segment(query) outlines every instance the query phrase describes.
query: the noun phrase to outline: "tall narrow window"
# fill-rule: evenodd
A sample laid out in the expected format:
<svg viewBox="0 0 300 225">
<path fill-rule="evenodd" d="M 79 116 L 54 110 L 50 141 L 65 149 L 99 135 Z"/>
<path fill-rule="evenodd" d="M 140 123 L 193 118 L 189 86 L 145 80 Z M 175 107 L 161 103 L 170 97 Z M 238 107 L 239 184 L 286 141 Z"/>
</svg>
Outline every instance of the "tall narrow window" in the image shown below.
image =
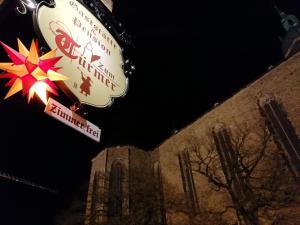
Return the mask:
<svg viewBox="0 0 300 225">
<path fill-rule="evenodd" d="M 155 188 L 155 200 L 157 212 L 156 211 L 157 219 L 157 225 L 162 225 L 166 224 L 165 212 L 164 203 L 163 190 L 161 173 L 160 166 L 159 162 L 156 162 L 153 167 L 154 172 Z"/>
<path fill-rule="evenodd" d="M 188 206 L 190 210 L 190 212 L 193 216 L 199 212 L 199 205 L 196 191 L 195 186 L 192 170 L 190 161 L 190 157 L 189 152 L 185 149 L 179 153 L 178 157 L 181 171 L 183 186 L 184 191 L 186 195 L 187 201 Z"/>
<path fill-rule="evenodd" d="M 287 114 L 283 108 L 272 95 L 265 95 L 259 99 L 259 104 L 262 113 L 268 122 L 272 131 L 284 150 L 289 162 L 291 168 L 294 174 L 298 177 L 300 177 L 300 142 L 294 128 L 288 118 Z"/>
<path fill-rule="evenodd" d="M 239 169 L 239 164 L 236 153 L 233 148 L 229 132 L 223 124 L 217 124 L 213 132 L 213 136 L 215 144 L 220 160 L 227 184 L 230 186 L 231 194 L 232 192 L 232 197 L 236 199 L 245 200 L 249 198 L 246 181 L 243 178 Z"/>
<path fill-rule="evenodd" d="M 122 164 L 119 162 L 117 162 L 112 164 L 111 169 L 109 181 L 109 201 L 108 208 L 109 216 L 112 217 L 121 217 L 122 215 L 123 201 L 123 174 L 124 172 Z"/>
<path fill-rule="evenodd" d="M 91 211 L 91 225 L 96 225 L 101 224 L 106 221 L 107 215 L 107 191 L 105 187 L 106 187 L 106 176 L 100 172 L 95 172 L 94 176 L 93 185 L 92 195 L 91 202 L 92 200 Z"/>
<path fill-rule="evenodd" d="M 252 204 L 253 198 L 253 194 L 249 180 L 247 176 L 243 176 L 243 174 L 240 168 L 240 164 L 238 159 L 239 149 L 234 149 L 232 142 L 232 138 L 230 133 L 227 129 L 224 124 L 218 124 L 213 131 L 213 137 L 222 167 L 222 170 L 225 176 L 226 181 L 228 188 L 228 190 L 235 205 L 237 205 L 237 213 L 243 215 L 243 219 L 245 220 L 245 224 L 258 224 L 258 219 L 256 210 L 249 210 L 249 208 Z"/>
</svg>

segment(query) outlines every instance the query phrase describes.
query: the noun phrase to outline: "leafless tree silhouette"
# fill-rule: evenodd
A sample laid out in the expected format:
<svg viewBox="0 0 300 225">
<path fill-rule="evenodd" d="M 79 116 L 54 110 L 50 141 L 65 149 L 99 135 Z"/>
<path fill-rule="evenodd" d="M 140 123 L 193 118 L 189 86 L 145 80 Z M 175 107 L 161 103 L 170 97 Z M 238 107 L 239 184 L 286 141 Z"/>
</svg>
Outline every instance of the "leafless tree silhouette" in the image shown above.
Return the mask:
<svg viewBox="0 0 300 225">
<path fill-rule="evenodd" d="M 226 190 L 231 198 L 232 204 L 226 208 L 234 207 L 235 211 L 240 224 L 251 225 L 259 225 L 259 218 L 264 218 L 277 224 L 282 224 L 278 222 L 282 216 L 280 216 L 279 209 L 288 207 L 299 206 L 299 188 L 297 188 L 296 181 L 288 169 L 287 162 L 280 148 L 276 145 L 270 132 L 267 126 L 263 121 L 259 121 L 256 127 L 249 127 L 245 124 L 239 125 L 235 124 L 230 129 L 223 124 L 219 124 L 212 129 L 208 129 L 208 131 L 204 138 L 190 137 L 191 150 L 192 156 L 191 162 L 194 171 L 206 177 L 211 186 L 215 191 Z"/>
</svg>

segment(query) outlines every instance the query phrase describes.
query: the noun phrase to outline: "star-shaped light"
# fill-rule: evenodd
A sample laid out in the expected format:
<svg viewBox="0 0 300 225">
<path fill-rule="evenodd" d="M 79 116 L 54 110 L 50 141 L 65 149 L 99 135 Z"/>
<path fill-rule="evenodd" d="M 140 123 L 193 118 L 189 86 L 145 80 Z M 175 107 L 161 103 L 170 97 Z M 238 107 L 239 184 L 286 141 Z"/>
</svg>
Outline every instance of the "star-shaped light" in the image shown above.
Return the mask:
<svg viewBox="0 0 300 225">
<path fill-rule="evenodd" d="M 7 53 L 12 62 L 8 63 L 0 63 L 0 69 L 1 69 L 7 72 L 3 74 L 0 74 L 0 78 L 8 78 L 11 80 L 5 85 L 11 87 L 6 96 L 5 95 L 5 99 L 22 90 L 23 90 L 23 95 L 27 95 L 28 104 L 33 97 L 36 93 L 42 101 L 47 105 L 47 91 L 48 91 L 58 96 L 57 90 L 56 92 L 57 87 L 53 81 L 65 80 L 69 78 L 59 73 L 55 72 L 61 68 L 53 66 L 62 58 L 60 57 L 55 57 L 56 49 L 49 52 L 45 54 L 40 57 L 38 51 L 38 43 L 33 40 L 30 47 L 30 50 L 27 49 L 22 42 L 18 38 L 18 44 L 19 52 L 11 48 L 5 44 L 0 41 L 0 43 L 4 49 Z"/>
</svg>

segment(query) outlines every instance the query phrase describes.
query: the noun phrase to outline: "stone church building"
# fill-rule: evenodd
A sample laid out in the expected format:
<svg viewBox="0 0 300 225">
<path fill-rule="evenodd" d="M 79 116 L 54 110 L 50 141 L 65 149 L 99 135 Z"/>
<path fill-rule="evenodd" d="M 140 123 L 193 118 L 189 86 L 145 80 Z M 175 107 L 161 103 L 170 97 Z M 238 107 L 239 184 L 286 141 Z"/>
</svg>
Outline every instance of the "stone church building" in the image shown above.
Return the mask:
<svg viewBox="0 0 300 225">
<path fill-rule="evenodd" d="M 113 147 L 102 150 L 92 161 L 92 166 L 88 193 L 85 225 L 115 224 L 132 225 L 191 225 L 195 224 L 212 225 L 256 225 L 261 224 L 280 225 L 295 225 L 300 224 L 300 192 L 299 187 L 300 165 L 300 54 L 295 49 L 299 48 L 298 37 L 295 33 L 299 31 L 299 25 L 293 16 L 292 23 L 289 23 L 290 17 L 280 11 L 285 28 L 294 34 L 288 33 L 283 48 L 286 60 L 277 66 L 221 104 L 217 105 L 210 111 L 182 130 L 163 142 L 154 151 L 147 152 L 132 146 Z"/>
</svg>

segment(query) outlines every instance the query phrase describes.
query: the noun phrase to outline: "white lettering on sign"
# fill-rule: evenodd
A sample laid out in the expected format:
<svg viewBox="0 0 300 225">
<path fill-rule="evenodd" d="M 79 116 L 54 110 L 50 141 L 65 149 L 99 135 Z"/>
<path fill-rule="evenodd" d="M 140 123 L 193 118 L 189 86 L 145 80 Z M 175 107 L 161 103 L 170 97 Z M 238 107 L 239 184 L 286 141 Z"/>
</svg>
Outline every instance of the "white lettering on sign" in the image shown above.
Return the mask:
<svg viewBox="0 0 300 225">
<path fill-rule="evenodd" d="M 91 123 L 72 111 L 58 102 L 51 98 L 49 98 L 48 102 L 45 108 L 45 113 L 66 124 L 67 125 L 80 132 L 94 140 L 98 142 L 100 142 L 100 138 L 101 130 L 95 125 Z"/>
</svg>

